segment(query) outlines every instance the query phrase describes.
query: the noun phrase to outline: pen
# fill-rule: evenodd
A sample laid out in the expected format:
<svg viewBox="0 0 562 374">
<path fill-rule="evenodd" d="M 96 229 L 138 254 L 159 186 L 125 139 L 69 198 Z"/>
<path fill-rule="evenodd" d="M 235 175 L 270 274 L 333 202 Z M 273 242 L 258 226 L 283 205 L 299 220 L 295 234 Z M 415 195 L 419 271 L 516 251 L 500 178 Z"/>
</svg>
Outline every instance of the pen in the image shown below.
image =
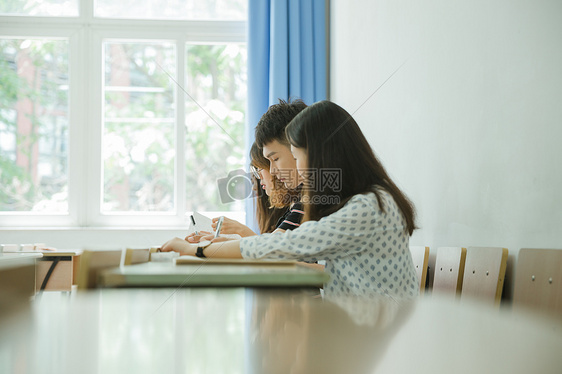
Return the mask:
<svg viewBox="0 0 562 374">
<path fill-rule="evenodd" d="M 222 226 L 224 218 L 224 216 L 220 216 L 217 223 L 216 230 L 214 237 L 215 238 L 217 238 L 219 236 Z"/>
<path fill-rule="evenodd" d="M 196 223 L 194 218 L 192 214 L 191 217 L 191 219 L 193 226 L 195 230 L 195 235 L 199 235 L 198 231 L 196 227 Z"/>
</svg>

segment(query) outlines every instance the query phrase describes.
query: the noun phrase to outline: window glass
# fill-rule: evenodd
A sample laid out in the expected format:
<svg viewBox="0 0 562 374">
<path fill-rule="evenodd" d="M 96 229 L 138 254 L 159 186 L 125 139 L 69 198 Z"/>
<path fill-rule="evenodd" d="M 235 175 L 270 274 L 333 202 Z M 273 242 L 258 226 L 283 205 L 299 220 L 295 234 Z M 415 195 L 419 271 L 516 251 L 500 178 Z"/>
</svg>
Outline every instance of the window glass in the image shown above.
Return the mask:
<svg viewBox="0 0 562 374">
<path fill-rule="evenodd" d="M 95 0 L 94 13 L 96 17 L 107 18 L 143 19 L 210 20 L 247 20 L 247 0 L 208 0 L 204 1 L 196 0 L 171 0 L 167 1 L 155 0 L 122 0 L 118 1 L 110 0 Z"/>
<path fill-rule="evenodd" d="M 187 129 L 186 148 L 186 211 L 239 211 L 244 209 L 245 199 L 251 191 L 251 181 L 246 172 L 246 157 L 244 148 L 245 115 L 247 91 L 246 44 L 227 44 L 201 45 L 190 44 L 186 46 L 186 117 L 185 121 Z M 243 188 L 231 190 L 233 183 Z"/>
<path fill-rule="evenodd" d="M 153 0 L 0 0 L 0 17 L 10 21 L 0 25 L 0 116 L 0 223 L 7 226 L 28 226 L 119 225 L 152 224 L 154 215 L 160 215 L 160 225 L 185 224 L 185 216 L 195 210 L 214 216 L 221 212 L 244 219 L 244 208 L 251 191 L 244 140 L 247 87 L 247 52 L 242 28 L 247 18 L 247 0 L 172 0 L 164 2 Z M 44 17 L 67 17 L 58 21 Z M 198 29 L 195 36 L 184 32 Z M 140 29 L 135 19 L 143 20 Z"/>
<path fill-rule="evenodd" d="M 0 15 L 10 15 L 33 16 L 46 16 L 63 17 L 78 16 L 78 0 L 2 0 L 0 3 Z"/>
<path fill-rule="evenodd" d="M 32 39 L 6 39 L 0 39 L 0 186 L 0 211 L 29 211 L 59 214 L 68 212 L 68 139 L 69 87 L 68 40 Z"/>
<path fill-rule="evenodd" d="M 171 211 L 175 210 L 174 193 L 175 133 L 175 84 L 167 74 L 175 75 L 176 57 L 175 43 L 169 42 L 131 42 L 105 41 L 104 46 L 104 125 L 102 145 L 103 169 L 103 201 L 102 212 L 151 211 Z"/>
</svg>

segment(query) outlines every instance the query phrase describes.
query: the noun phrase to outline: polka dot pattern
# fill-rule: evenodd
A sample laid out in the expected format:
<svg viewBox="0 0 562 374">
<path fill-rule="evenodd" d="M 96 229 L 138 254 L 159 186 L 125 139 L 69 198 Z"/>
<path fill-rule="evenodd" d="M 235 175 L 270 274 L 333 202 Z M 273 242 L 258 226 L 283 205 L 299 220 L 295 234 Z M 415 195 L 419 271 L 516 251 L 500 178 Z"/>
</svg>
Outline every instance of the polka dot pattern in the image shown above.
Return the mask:
<svg viewBox="0 0 562 374">
<path fill-rule="evenodd" d="M 379 205 L 374 193 L 353 196 L 340 210 L 318 221 L 305 222 L 297 229 L 280 234 L 266 234 L 241 239 L 240 246 L 243 258 L 288 259 L 311 262 L 326 260 L 326 271 L 330 276 L 330 280 L 324 286 L 325 296 L 354 295 L 376 297 L 381 294 L 398 298 L 410 298 L 417 295 L 419 289 L 409 248 L 409 239 L 404 218 L 393 198 L 385 190 L 379 190 L 383 210 Z"/>
</svg>

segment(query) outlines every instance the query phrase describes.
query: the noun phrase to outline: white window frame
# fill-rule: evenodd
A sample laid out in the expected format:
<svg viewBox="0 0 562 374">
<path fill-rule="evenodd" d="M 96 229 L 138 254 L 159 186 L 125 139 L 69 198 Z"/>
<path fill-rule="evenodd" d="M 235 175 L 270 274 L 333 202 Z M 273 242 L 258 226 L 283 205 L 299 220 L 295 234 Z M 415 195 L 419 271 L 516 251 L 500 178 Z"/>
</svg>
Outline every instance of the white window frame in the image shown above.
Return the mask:
<svg viewBox="0 0 562 374">
<path fill-rule="evenodd" d="M 80 17 L 48 17 L 0 16 L 0 37 L 28 38 L 56 38 L 69 40 L 69 77 L 70 81 L 69 110 L 69 137 L 68 214 L 48 214 L 32 212 L 0 212 L 0 227 L 6 228 L 25 227 L 66 227 L 71 228 L 90 227 L 113 227 L 118 228 L 141 227 L 167 228 L 186 227 L 190 212 L 186 211 L 185 173 L 184 168 L 185 116 L 184 110 L 185 94 L 181 88 L 176 87 L 176 150 L 174 200 L 176 207 L 176 212 L 129 212 L 109 214 L 101 214 L 102 186 L 102 166 L 101 151 L 102 129 L 102 78 L 102 43 L 104 39 L 119 40 L 129 40 L 136 39 L 175 42 L 177 56 L 175 78 L 183 87 L 185 74 L 185 43 L 246 43 L 246 21 L 199 21 L 108 19 L 93 18 L 93 0 L 79 0 Z M 231 212 L 228 216 L 244 220 L 245 213 Z"/>
</svg>

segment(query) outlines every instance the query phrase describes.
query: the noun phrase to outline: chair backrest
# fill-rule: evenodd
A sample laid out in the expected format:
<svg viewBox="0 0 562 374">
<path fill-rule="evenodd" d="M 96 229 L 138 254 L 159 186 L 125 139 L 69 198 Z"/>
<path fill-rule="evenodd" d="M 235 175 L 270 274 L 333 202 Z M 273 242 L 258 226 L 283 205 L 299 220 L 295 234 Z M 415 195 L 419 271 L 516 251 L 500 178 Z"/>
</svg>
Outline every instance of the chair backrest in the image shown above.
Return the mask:
<svg viewBox="0 0 562 374">
<path fill-rule="evenodd" d="M 420 293 L 424 293 L 426 282 L 428 270 L 429 251 L 429 247 L 419 246 L 410 246 L 410 250 L 415 268 L 419 284 L 420 284 Z"/>
<path fill-rule="evenodd" d="M 458 247 L 439 247 L 437 250 L 433 286 L 432 288 L 433 292 L 456 294 L 460 294 L 463 279 L 466 255 L 466 248 Z"/>
<path fill-rule="evenodd" d="M 150 248 L 127 248 L 125 254 L 124 265 L 129 265 L 143 263 L 148 262 L 150 258 Z"/>
<path fill-rule="evenodd" d="M 469 247 L 467 250 L 462 288 L 461 299 L 467 298 L 476 298 L 493 304 L 499 306 L 501 298 L 507 264 L 508 252 L 507 248 L 491 247 Z"/>
<path fill-rule="evenodd" d="M 436 260 L 436 248 L 430 249 L 428 263 L 428 268 L 426 286 L 427 284 L 426 293 L 427 291 L 431 292 L 432 290 L 434 279 L 435 268 Z"/>
<path fill-rule="evenodd" d="M 562 249 L 534 249 L 526 248 L 519 251 L 518 259 L 516 265 L 513 302 L 513 308 L 519 308 L 521 307 L 528 308 L 562 317 Z"/>
<path fill-rule="evenodd" d="M 80 264 L 80 268 L 78 276 L 78 282 L 77 289 L 82 290 L 96 288 L 97 286 L 99 273 L 103 270 L 114 267 L 119 267 L 121 262 L 122 250 L 84 250 L 81 256 Z"/>
</svg>

